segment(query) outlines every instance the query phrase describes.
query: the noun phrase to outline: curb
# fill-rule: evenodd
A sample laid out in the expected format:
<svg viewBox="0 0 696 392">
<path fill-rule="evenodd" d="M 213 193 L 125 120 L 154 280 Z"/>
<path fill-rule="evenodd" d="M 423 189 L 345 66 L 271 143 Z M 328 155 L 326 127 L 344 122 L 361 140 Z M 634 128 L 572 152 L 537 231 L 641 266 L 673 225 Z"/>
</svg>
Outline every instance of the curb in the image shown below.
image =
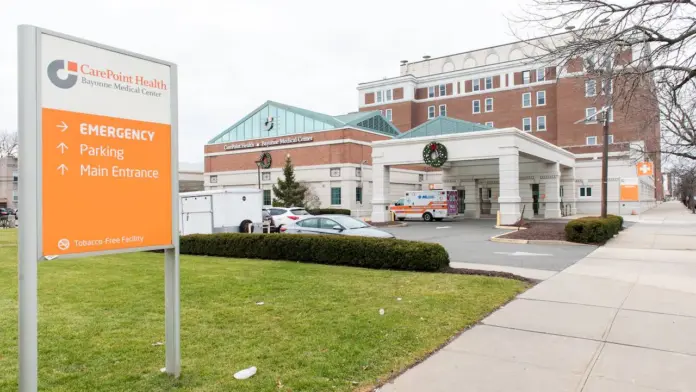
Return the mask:
<svg viewBox="0 0 696 392">
<path fill-rule="evenodd" d="M 503 243 L 522 244 L 528 244 L 529 240 L 520 239 L 516 239 L 498 238 L 504 235 L 508 234 L 509 233 L 505 233 L 490 238 L 490 241 L 495 242 Z"/>
<path fill-rule="evenodd" d="M 519 227 L 519 228 L 515 226 L 506 226 L 500 225 L 502 226 L 495 226 L 493 227 L 497 229 L 514 230 L 525 230 L 528 228 L 524 227 Z"/>
<path fill-rule="evenodd" d="M 559 240 L 528 240 L 528 244 L 545 245 L 562 245 L 579 246 L 592 245 L 590 244 L 585 244 Z"/>
<path fill-rule="evenodd" d="M 407 227 L 408 225 L 408 223 L 404 222 L 400 223 L 383 225 L 377 224 L 373 224 L 369 222 L 365 222 L 367 223 L 374 227 L 381 228 L 388 228 Z"/>
</svg>

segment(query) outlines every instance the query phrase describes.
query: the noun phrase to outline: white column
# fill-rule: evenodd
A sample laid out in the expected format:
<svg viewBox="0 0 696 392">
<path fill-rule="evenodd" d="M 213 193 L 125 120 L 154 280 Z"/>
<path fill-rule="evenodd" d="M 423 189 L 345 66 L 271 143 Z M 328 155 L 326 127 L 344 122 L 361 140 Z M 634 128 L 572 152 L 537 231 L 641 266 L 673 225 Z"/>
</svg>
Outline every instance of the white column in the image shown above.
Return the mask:
<svg viewBox="0 0 696 392">
<path fill-rule="evenodd" d="M 478 191 L 475 180 L 471 180 L 469 181 L 463 181 L 462 184 L 464 187 L 465 193 L 465 197 L 466 209 L 463 215 L 467 218 L 471 218 L 480 219 L 480 207 L 478 197 Z"/>
<path fill-rule="evenodd" d="M 372 222 L 386 222 L 391 220 L 391 214 L 388 209 L 391 202 L 389 199 L 390 189 L 390 167 L 382 164 L 373 164 L 372 173 L 372 181 L 373 185 L 372 198 Z"/>
<path fill-rule="evenodd" d="M 500 147 L 501 154 L 499 157 L 499 166 L 500 194 L 498 200 L 500 207 L 501 224 L 505 225 L 514 224 L 520 217 L 520 205 L 521 199 L 519 193 L 519 152 L 517 147 Z"/>
<path fill-rule="evenodd" d="M 577 196 L 576 181 L 575 172 L 575 168 L 563 168 L 562 171 L 562 179 L 564 190 L 564 194 L 562 198 L 564 205 L 570 205 L 570 215 L 576 215 L 577 213 L 576 200 Z"/>
<path fill-rule="evenodd" d="M 560 184 L 561 176 L 559 163 L 547 164 L 546 174 L 542 175 L 541 178 L 545 186 L 545 210 L 544 217 L 548 219 L 553 218 L 561 218 L 560 201 Z"/>
</svg>

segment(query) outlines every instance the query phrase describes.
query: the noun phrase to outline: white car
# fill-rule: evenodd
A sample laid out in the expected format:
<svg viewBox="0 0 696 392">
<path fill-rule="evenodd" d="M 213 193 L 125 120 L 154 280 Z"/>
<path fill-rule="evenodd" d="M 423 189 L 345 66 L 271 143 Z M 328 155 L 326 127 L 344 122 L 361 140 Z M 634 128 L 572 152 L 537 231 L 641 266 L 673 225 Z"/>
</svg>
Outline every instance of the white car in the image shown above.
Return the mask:
<svg viewBox="0 0 696 392">
<path fill-rule="evenodd" d="M 282 226 L 287 226 L 299 220 L 304 217 L 311 215 L 304 208 L 300 207 L 292 207 L 288 208 L 282 207 L 272 207 L 267 209 L 270 213 L 276 230 L 280 231 Z"/>
</svg>

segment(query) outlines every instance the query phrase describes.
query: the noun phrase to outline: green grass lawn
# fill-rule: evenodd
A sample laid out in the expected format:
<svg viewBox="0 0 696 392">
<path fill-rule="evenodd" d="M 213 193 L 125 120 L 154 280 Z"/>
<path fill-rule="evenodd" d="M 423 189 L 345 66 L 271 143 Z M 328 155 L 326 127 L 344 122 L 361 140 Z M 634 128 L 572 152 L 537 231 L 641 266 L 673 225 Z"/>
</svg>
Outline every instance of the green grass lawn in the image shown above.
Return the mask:
<svg viewBox="0 0 696 392">
<path fill-rule="evenodd" d="M 416 361 L 526 288 L 524 283 L 507 279 L 445 274 L 384 271 L 295 263 L 182 256 L 181 261 L 181 307 L 182 378 L 175 380 L 159 372 L 164 365 L 164 346 L 152 346 L 164 340 L 163 254 L 139 253 L 94 258 L 44 262 L 39 265 L 39 390 L 44 391 L 277 391 L 344 391 L 365 390 Z M 0 391 L 17 391 L 17 262 L 16 231 L 0 230 Z M 258 374 L 247 381 L 234 380 L 233 373 L 250 366 L 257 366 Z M 380 307 L 387 312 L 379 316 Z"/>
</svg>

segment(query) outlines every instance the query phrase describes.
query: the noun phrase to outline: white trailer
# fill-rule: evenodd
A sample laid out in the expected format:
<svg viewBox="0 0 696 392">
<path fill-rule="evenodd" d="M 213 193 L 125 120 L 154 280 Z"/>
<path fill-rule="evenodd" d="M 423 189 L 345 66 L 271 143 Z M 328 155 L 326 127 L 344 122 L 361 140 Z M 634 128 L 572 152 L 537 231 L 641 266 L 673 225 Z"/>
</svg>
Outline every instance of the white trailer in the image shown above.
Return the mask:
<svg viewBox="0 0 696 392">
<path fill-rule="evenodd" d="M 263 195 L 261 190 L 252 188 L 230 188 L 228 189 L 214 190 L 180 193 L 180 215 L 179 229 L 181 235 L 196 234 L 206 234 L 230 232 L 248 232 L 250 228 L 254 233 L 262 233 L 262 221 Z"/>
</svg>

